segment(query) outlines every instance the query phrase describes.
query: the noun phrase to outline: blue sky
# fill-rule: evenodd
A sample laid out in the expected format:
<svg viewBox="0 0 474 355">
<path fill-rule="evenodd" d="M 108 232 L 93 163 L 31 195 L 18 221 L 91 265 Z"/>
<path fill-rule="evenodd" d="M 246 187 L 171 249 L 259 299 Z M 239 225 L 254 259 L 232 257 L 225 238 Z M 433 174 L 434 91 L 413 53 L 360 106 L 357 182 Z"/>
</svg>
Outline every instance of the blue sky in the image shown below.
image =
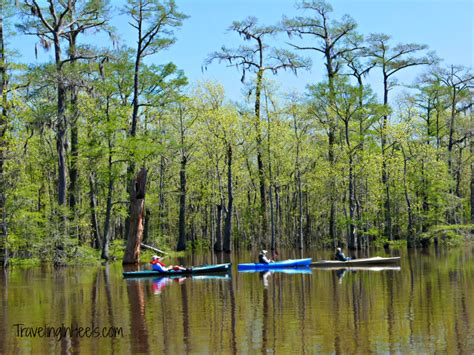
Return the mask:
<svg viewBox="0 0 474 355">
<path fill-rule="evenodd" d="M 394 43 L 425 43 L 443 59 L 445 64 L 458 64 L 473 67 L 474 58 L 473 50 L 474 34 L 474 1 L 470 0 L 334 0 L 330 2 L 334 9 L 332 17 L 338 19 L 345 14 L 351 15 L 358 24 L 358 31 L 363 34 L 376 33 L 385 33 L 392 36 Z M 176 0 L 180 11 L 190 16 L 176 32 L 177 43 L 167 51 L 154 56 L 151 60 L 157 63 L 172 61 L 185 72 L 191 83 L 201 80 L 214 80 L 223 84 L 230 99 L 239 100 L 241 93 L 240 72 L 234 68 L 229 68 L 222 64 L 214 63 L 202 73 L 201 67 L 208 54 L 219 49 L 223 45 L 235 47 L 243 43 L 237 34 L 225 31 L 234 20 L 242 20 L 248 16 L 256 16 L 261 24 L 276 24 L 284 14 L 289 17 L 303 14 L 295 8 L 295 2 L 290 0 Z M 313 63 L 312 70 L 302 72 L 296 77 L 289 73 L 284 73 L 273 78 L 279 85 L 282 92 L 298 91 L 303 92 L 306 85 L 323 80 L 324 70 L 322 57 L 315 53 L 304 52 L 303 55 L 311 55 Z M 116 14 L 113 21 L 126 44 L 134 46 L 134 33 L 124 18 Z M 34 42 L 31 38 L 15 41 L 15 46 L 27 62 L 34 62 Z M 407 69 L 399 78 L 402 83 L 409 84 L 422 69 Z M 375 72 L 368 80 L 376 92 L 380 91 L 379 78 Z M 88 38 L 98 46 L 105 45 L 103 37 Z M 272 42 L 276 46 L 285 47 L 285 37 Z M 39 60 L 44 61 L 53 53 L 41 53 Z M 112 4 L 118 7 L 123 1 L 112 0 Z"/>
</svg>

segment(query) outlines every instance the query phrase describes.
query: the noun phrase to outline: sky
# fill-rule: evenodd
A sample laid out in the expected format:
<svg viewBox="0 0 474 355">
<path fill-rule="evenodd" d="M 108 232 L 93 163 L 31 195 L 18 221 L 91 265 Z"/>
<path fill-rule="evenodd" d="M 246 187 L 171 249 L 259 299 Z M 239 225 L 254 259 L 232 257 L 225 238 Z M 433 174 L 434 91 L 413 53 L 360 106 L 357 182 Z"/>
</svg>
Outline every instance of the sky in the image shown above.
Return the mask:
<svg viewBox="0 0 474 355">
<path fill-rule="evenodd" d="M 334 10 L 330 18 L 339 19 L 346 13 L 354 18 L 358 25 L 358 31 L 363 34 L 376 33 L 384 33 L 392 36 L 393 44 L 404 43 L 418 43 L 428 45 L 430 50 L 434 50 L 446 65 L 464 65 L 472 68 L 474 63 L 474 1 L 469 0 L 330 0 Z M 203 63 L 209 54 L 220 49 L 223 45 L 232 48 L 245 43 L 236 33 L 226 31 L 232 22 L 243 20 L 249 16 L 256 16 L 260 24 L 271 25 L 281 20 L 283 14 L 288 17 L 304 15 L 303 11 L 296 9 L 294 0 L 176 0 L 179 10 L 189 16 L 175 32 L 177 41 L 171 48 L 150 58 L 150 62 L 159 64 L 171 61 L 184 71 L 191 84 L 204 80 L 212 80 L 221 83 L 224 87 L 228 98 L 235 100 L 241 99 L 243 85 L 240 81 L 241 73 L 234 67 L 228 67 L 223 63 L 213 63 L 203 71 Z M 283 73 L 276 76 L 268 74 L 277 84 L 283 93 L 294 92 L 304 92 L 306 85 L 320 82 L 324 77 L 323 56 L 305 50 L 302 55 L 311 57 L 313 64 L 311 70 L 299 72 L 297 77 L 289 73 Z M 112 22 L 125 42 L 130 46 L 134 46 L 135 34 L 125 18 L 119 15 L 119 10 L 122 0 L 111 0 L 112 5 L 116 8 Z M 26 62 L 34 62 L 34 39 L 20 36 L 11 42 Z M 404 84 L 411 84 L 416 76 L 427 68 L 412 68 L 399 72 L 398 80 Z M 368 80 L 375 92 L 380 94 L 380 75 L 375 71 Z M 97 35 L 88 39 L 98 47 L 107 45 L 105 38 Z M 287 48 L 285 36 L 272 41 L 271 45 Z M 53 52 L 40 54 L 38 60 L 43 61 L 52 58 Z"/>
</svg>

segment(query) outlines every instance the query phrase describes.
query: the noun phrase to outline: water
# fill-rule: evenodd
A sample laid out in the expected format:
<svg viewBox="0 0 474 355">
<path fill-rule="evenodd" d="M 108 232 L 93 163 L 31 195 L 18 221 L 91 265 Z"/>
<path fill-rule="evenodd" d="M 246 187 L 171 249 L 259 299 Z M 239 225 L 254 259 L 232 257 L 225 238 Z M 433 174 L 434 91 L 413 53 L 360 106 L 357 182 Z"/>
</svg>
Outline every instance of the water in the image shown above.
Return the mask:
<svg viewBox="0 0 474 355">
<path fill-rule="evenodd" d="M 400 267 L 341 271 L 314 269 L 309 273 L 238 273 L 234 267 L 239 262 L 248 262 L 256 257 L 256 253 L 244 252 L 227 257 L 235 264 L 230 275 L 173 279 L 152 279 L 126 280 L 121 277 L 122 267 L 119 263 L 98 267 L 73 267 L 54 270 L 48 268 L 12 269 L 0 276 L 1 315 L 0 328 L 0 353 L 131 353 L 315 353 L 451 353 L 468 354 L 474 352 L 474 245 L 457 249 L 402 252 Z M 191 256 L 178 262 L 194 264 L 226 261 L 224 256 Z M 82 334 L 76 332 L 73 337 L 54 336 L 53 330 L 62 326 L 85 329 Z M 33 337 L 31 332 L 40 327 L 49 327 L 51 336 Z M 314 259 L 330 258 L 330 252 L 316 251 L 304 253 Z M 86 327 L 99 332 L 105 330 L 104 336 L 92 337 L 84 333 Z M 281 254 L 281 258 L 300 256 L 289 252 Z M 382 250 L 373 255 L 387 256 Z"/>
</svg>

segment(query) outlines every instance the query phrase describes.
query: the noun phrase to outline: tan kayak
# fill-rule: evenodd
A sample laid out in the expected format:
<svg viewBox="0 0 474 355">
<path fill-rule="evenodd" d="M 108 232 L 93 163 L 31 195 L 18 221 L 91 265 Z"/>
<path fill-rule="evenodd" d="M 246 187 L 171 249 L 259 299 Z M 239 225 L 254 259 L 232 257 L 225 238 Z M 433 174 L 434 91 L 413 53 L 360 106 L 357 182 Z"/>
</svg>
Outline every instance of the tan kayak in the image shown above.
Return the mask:
<svg viewBox="0 0 474 355">
<path fill-rule="evenodd" d="M 366 258 L 356 259 L 346 261 L 328 260 L 324 260 L 320 261 L 312 262 L 310 266 L 313 267 L 345 267 L 366 266 L 370 266 L 374 265 L 375 266 L 395 264 L 400 262 L 400 257 L 374 257 L 370 258 Z"/>
</svg>

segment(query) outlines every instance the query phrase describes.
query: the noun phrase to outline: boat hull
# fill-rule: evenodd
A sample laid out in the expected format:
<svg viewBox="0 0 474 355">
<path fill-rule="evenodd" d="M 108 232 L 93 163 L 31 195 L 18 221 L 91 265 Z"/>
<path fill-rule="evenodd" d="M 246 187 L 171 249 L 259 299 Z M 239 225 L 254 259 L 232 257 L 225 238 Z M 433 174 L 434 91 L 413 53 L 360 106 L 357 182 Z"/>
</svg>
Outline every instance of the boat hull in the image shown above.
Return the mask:
<svg viewBox="0 0 474 355">
<path fill-rule="evenodd" d="M 134 277 L 160 277 L 167 276 L 192 275 L 207 274 L 227 272 L 230 271 L 231 263 L 226 264 L 208 265 L 195 266 L 185 270 L 170 270 L 166 272 L 162 272 L 154 270 L 147 270 L 128 272 L 123 272 L 123 276 L 126 278 Z"/>
<path fill-rule="evenodd" d="M 386 258 L 382 257 L 375 257 L 371 258 L 355 259 L 346 261 L 326 260 L 319 261 L 311 263 L 311 267 L 343 267 L 364 266 L 375 266 L 395 264 L 400 262 L 400 257 L 390 257 Z"/>
<path fill-rule="evenodd" d="M 306 267 L 310 266 L 312 259 L 308 258 L 306 259 L 292 259 L 265 264 L 259 263 L 254 263 L 238 264 L 238 271 L 253 270 L 268 270 L 284 268 L 291 268 Z"/>
<path fill-rule="evenodd" d="M 295 274 L 312 274 L 312 269 L 308 266 L 304 266 L 302 267 L 285 268 L 265 269 L 260 270 L 256 269 L 239 269 L 239 272 L 246 273 L 274 273 Z"/>
</svg>

